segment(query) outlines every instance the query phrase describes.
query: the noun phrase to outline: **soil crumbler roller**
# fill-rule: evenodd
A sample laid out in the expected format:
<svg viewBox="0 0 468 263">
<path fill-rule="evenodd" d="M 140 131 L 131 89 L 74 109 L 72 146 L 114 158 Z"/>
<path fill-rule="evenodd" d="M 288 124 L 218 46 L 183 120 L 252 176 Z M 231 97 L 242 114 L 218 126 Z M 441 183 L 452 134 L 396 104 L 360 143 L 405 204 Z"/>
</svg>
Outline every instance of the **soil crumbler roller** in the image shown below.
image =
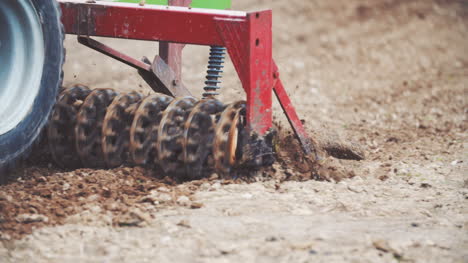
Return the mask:
<svg viewBox="0 0 468 263">
<path fill-rule="evenodd" d="M 4 27 L 5 46 L 23 54 L 28 43 L 34 44 L 38 54 L 24 55 L 24 63 L 15 63 L 14 58 L 6 59 L 7 70 L 1 71 L 3 88 L 0 92 L 0 116 L 10 116 L 0 123 L 0 171 L 10 167 L 26 154 L 48 120 L 46 132 L 50 150 L 54 160 L 63 167 L 74 168 L 82 167 L 109 168 L 125 165 L 140 165 L 158 167 L 170 175 L 178 175 L 191 179 L 200 177 L 209 172 L 228 173 L 235 167 L 257 167 L 271 164 L 274 160 L 273 143 L 275 132 L 272 128 L 272 96 L 274 91 L 305 153 L 316 158 L 316 152 L 301 123 L 279 78 L 278 70 L 272 58 L 272 11 L 246 12 L 213 9 L 225 9 L 230 7 L 230 0 L 154 0 L 145 2 L 159 5 L 77 0 L 26 0 L 0 3 L 0 19 L 14 20 Z M 61 69 L 64 59 L 63 32 L 76 35 L 80 43 L 135 68 L 156 93 L 146 96 L 136 92 L 120 93 L 111 89 L 91 89 L 81 85 L 60 89 L 62 78 Z M 181 54 L 185 44 L 207 45 L 211 46 L 204 92 L 201 99 L 195 99 L 181 81 Z M 134 59 L 95 40 L 93 36 L 154 41 L 159 41 L 159 55 L 152 61 L 145 57 L 141 60 Z M 246 94 L 246 100 L 224 104 L 215 98 L 219 91 L 226 53 L 230 56 Z M 18 78 L 19 74 L 32 67 L 42 69 L 30 72 L 29 77 Z M 7 55 L 10 51 L 3 49 L 0 54 Z"/>
<path fill-rule="evenodd" d="M 145 97 L 135 92 L 119 94 L 111 89 L 99 89 L 91 90 L 85 86 L 77 85 L 65 89 L 61 92 L 47 128 L 48 143 L 54 160 L 59 165 L 72 168 L 85 167 L 99 168 L 106 167 L 111 168 L 123 165 L 135 165 L 158 166 L 167 173 L 194 178 L 198 178 L 205 173 L 215 170 L 221 173 L 228 173 L 233 166 L 246 165 L 253 159 L 244 154 L 250 144 L 244 144 L 244 149 L 237 149 L 246 138 L 245 125 L 245 102 L 241 101 L 226 105 L 215 99 L 209 98 L 198 100 L 190 96 L 174 98 L 160 93 L 153 94 Z M 257 165 L 272 163 L 272 152 L 265 152 Z M 266 144 L 262 147 L 266 151 L 272 147 Z"/>
</svg>

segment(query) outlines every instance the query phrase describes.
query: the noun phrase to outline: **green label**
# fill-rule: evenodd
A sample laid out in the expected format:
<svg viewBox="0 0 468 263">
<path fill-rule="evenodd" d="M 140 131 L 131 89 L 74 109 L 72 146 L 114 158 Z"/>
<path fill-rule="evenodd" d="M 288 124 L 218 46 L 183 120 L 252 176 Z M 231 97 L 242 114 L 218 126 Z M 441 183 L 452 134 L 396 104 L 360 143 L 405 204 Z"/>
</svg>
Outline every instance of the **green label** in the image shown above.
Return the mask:
<svg viewBox="0 0 468 263">
<path fill-rule="evenodd" d="M 198 8 L 217 9 L 227 9 L 231 7 L 231 0 L 192 0 L 192 4 L 190 6 L 194 8 Z M 168 5 L 168 0 L 145 0 L 146 5 L 147 4 L 162 5 Z M 139 3 L 143 1 L 141 0 L 116 0 L 113 2 Z"/>
</svg>

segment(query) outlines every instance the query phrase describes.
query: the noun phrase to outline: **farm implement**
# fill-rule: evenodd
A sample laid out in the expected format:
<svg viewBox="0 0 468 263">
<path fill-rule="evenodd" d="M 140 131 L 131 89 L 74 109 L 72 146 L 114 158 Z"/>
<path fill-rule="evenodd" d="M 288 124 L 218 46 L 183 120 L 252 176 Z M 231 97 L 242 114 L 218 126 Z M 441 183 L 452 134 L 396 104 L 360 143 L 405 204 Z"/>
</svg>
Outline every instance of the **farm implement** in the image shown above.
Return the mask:
<svg viewBox="0 0 468 263">
<path fill-rule="evenodd" d="M 60 166 L 70 168 L 88 167 L 93 168 L 111 168 L 123 165 L 137 165 L 158 167 L 168 174 L 193 179 L 214 171 L 225 174 L 239 167 L 253 168 L 273 164 L 276 133 L 272 121 L 272 98 L 275 94 L 305 154 L 316 158 L 316 152 L 280 80 L 278 68 L 272 58 L 272 10 L 249 12 L 226 10 L 230 5 L 229 1 L 180 0 L 111 2 L 107 1 L 49 0 L 19 0 L 0 2 L 0 24 L 2 45 L 0 54 L 5 62 L 0 73 L 0 170 L 5 171 L 25 155 L 44 128 L 52 158 Z M 80 85 L 62 88 L 62 65 L 64 60 L 63 33 L 76 35 L 79 43 L 133 67 L 155 92 L 147 96 L 136 92 L 122 93 L 112 89 L 93 89 Z M 204 91 L 198 99 L 181 80 L 181 58 L 183 47 L 189 44 L 210 46 L 210 50 Z M 159 54 L 152 60 L 145 58 L 138 60 L 120 52 L 92 38 L 100 37 L 155 41 L 159 42 Z M 225 103 L 215 99 L 221 90 L 224 60 L 229 55 L 245 92 L 245 100 Z"/>
</svg>

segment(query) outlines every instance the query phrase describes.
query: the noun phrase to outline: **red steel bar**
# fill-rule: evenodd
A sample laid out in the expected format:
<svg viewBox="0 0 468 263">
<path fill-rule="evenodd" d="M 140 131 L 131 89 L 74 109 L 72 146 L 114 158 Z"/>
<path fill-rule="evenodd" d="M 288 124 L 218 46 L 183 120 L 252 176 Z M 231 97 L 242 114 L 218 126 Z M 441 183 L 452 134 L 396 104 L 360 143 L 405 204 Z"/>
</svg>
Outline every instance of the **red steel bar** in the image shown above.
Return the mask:
<svg viewBox="0 0 468 263">
<path fill-rule="evenodd" d="M 151 65 L 145 63 L 115 50 L 97 41 L 87 37 L 83 37 L 79 36 L 78 38 L 78 42 L 90 48 L 102 53 L 119 61 L 138 70 L 142 70 L 146 71 L 151 72 Z"/>
<path fill-rule="evenodd" d="M 274 92 L 292 128 L 297 138 L 300 142 L 303 150 L 306 154 L 310 154 L 314 153 L 316 158 L 318 157 L 315 149 L 304 127 L 302 122 L 299 118 L 291 101 L 285 90 L 283 85 L 280 79 L 278 70 L 277 65 L 273 62 L 273 73 L 275 83 L 273 87 Z"/>
<path fill-rule="evenodd" d="M 182 80 L 181 73 L 182 75 L 182 52 L 185 45 L 181 44 L 165 42 L 159 42 L 159 55 L 163 60 L 172 70 L 175 74 L 175 78 L 174 81 L 181 82 Z M 191 4 L 192 0 L 169 0 L 168 3 L 169 6 L 178 6 L 187 7 Z"/>
<path fill-rule="evenodd" d="M 238 11 L 199 9 L 193 9 L 185 7 L 176 7 L 149 5 L 141 6 L 137 4 L 119 3 L 108 2 L 84 3 L 83 1 L 69 0 L 60 0 L 62 12 L 62 20 L 66 33 L 79 35 L 156 41 L 163 41 L 190 44 L 209 45 L 223 45 L 222 38 L 216 33 L 216 26 L 214 18 L 245 19 L 247 13 Z"/>
<path fill-rule="evenodd" d="M 247 120 L 252 130 L 257 132 L 262 135 L 266 133 L 272 126 L 272 88 L 273 84 L 272 75 L 272 10 L 247 14 L 247 19 L 216 18 L 218 31 L 222 38 L 247 95 Z"/>
</svg>

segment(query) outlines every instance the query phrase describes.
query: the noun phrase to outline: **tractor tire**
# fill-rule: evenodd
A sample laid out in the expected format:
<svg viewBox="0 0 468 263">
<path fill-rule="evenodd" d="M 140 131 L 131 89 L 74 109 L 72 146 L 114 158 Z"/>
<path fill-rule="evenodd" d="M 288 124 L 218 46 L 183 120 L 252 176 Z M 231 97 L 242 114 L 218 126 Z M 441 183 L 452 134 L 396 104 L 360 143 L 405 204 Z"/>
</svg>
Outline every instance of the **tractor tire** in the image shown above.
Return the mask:
<svg viewBox="0 0 468 263">
<path fill-rule="evenodd" d="M 6 1 L 0 0 L 0 58 L 1 62 L 0 69 L 0 183 L 5 182 L 9 176 L 9 172 L 22 160 L 26 158 L 31 148 L 46 124 L 55 102 L 63 77 L 62 66 L 64 62 L 65 52 L 63 45 L 64 35 L 63 27 L 61 23 L 61 10 L 56 0 L 22 0 Z"/>
</svg>

